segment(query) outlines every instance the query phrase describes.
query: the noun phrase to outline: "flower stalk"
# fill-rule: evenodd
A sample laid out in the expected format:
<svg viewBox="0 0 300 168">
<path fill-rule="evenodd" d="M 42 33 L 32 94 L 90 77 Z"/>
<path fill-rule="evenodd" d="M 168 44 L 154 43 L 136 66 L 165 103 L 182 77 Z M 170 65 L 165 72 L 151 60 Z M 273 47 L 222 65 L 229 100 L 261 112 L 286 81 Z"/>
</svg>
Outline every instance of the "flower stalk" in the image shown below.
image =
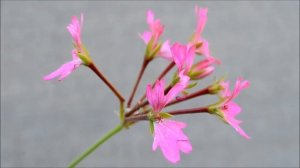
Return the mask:
<svg viewBox="0 0 300 168">
<path fill-rule="evenodd" d="M 72 161 L 68 167 L 69 168 L 74 168 L 84 159 L 88 156 L 100 146 L 114 135 L 121 131 L 123 127 L 123 125 L 121 124 L 119 125 L 118 125 L 113 129 L 106 134 L 101 138 L 93 145 L 91 146 L 83 153 L 77 158 L 73 161 Z"/>
<path fill-rule="evenodd" d="M 130 96 L 128 100 L 127 106 L 128 108 L 130 107 L 135 94 L 141 79 L 144 73 L 144 72 L 150 61 L 144 57 L 144 60 L 141 68 L 136 81 L 134 87 Z"/>
<path fill-rule="evenodd" d="M 208 111 L 208 107 L 201 107 L 197 108 L 193 108 L 189 109 L 179 110 L 167 112 L 164 113 L 167 113 L 171 115 L 179 115 L 188 114 L 205 113 L 209 113 Z M 127 122 L 135 122 L 145 120 L 149 120 L 147 114 L 139 114 L 141 115 L 136 115 L 129 117 L 124 120 Z"/>
<path fill-rule="evenodd" d="M 164 70 L 159 76 L 156 80 L 161 80 L 175 65 L 176 64 L 172 61 Z M 145 94 L 141 97 L 143 98 L 140 98 L 139 102 L 143 102 L 146 97 L 146 93 L 143 93 Z"/>
<path fill-rule="evenodd" d="M 124 97 L 120 94 L 120 93 L 109 81 L 98 69 L 93 62 L 89 64 L 88 67 L 103 81 L 110 89 L 115 95 L 119 100 L 121 103 L 125 101 Z"/>
</svg>

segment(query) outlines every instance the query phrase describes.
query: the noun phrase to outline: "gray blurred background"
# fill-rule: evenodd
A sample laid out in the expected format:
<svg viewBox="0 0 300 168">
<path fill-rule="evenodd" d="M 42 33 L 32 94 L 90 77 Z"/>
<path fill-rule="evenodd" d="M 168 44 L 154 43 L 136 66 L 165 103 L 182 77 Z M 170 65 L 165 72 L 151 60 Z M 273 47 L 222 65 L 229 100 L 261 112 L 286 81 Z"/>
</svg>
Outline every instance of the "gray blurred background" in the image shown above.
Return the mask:
<svg viewBox="0 0 300 168">
<path fill-rule="evenodd" d="M 299 166 L 299 15 L 299 1 L 275 2 L 270 1 L 260 2 L 256 1 L 224 2 L 219 1 L 205 2 L 142 2 L 130 1 L 126 2 L 66 1 L 62 2 L 14 1 L 1 1 L 1 167 L 64 167 L 72 160 L 119 122 L 115 111 L 118 109 L 118 101 L 114 96 L 98 78 L 86 68 L 81 67 L 62 82 L 55 81 L 43 81 L 42 77 L 71 59 L 71 38 L 66 29 L 72 16 L 84 12 L 83 40 L 99 68 L 124 95 L 128 98 L 142 61 L 145 45 L 137 35 L 147 29 L 146 14 L 147 9 L 152 9 L 165 26 L 165 32 L 162 39 L 186 43 L 196 25 L 194 10 L 194 5 L 209 8 L 208 21 L 203 36 L 209 41 L 212 54 L 222 61 L 215 74 L 202 82 L 197 88 L 202 88 L 212 82 L 213 78 L 226 74 L 232 82 L 240 76 L 250 80 L 252 86 L 243 92 L 235 101 L 243 107 L 243 111 L 237 118 L 244 121 L 241 126 L 253 139 L 245 140 L 231 128 L 213 116 L 205 114 L 178 116 L 174 119 L 189 123 L 185 131 L 190 138 L 193 145 L 193 152 L 188 155 L 182 154 L 182 161 L 175 166 L 166 161 L 160 151 L 152 152 L 151 148 L 153 139 L 149 133 L 147 122 L 142 122 L 128 130 L 123 131 L 114 137 L 79 165 L 94 167 L 120 166 L 141 167 L 147 166 L 156 167 L 176 166 L 181 167 L 214 167 L 218 166 L 279 167 Z M 158 58 L 148 68 L 137 93 L 137 99 L 144 92 L 146 84 L 152 81 L 168 63 L 164 60 Z M 202 106 L 217 100 L 214 96 L 205 96 L 168 109 L 179 109 Z"/>
</svg>

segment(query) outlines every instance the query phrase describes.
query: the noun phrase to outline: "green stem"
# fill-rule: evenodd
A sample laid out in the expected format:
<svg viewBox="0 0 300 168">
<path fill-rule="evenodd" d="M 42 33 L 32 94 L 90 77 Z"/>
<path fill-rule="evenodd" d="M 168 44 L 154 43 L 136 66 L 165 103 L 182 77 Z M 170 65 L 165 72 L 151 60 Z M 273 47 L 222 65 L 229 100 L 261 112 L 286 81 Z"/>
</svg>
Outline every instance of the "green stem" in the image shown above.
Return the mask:
<svg viewBox="0 0 300 168">
<path fill-rule="evenodd" d="M 95 150 L 107 140 L 122 130 L 123 126 L 124 125 L 120 124 L 110 131 L 105 135 L 97 142 L 86 150 L 86 151 L 73 161 L 71 163 L 68 167 L 69 168 L 75 168 L 78 163 L 79 163 Z"/>
</svg>

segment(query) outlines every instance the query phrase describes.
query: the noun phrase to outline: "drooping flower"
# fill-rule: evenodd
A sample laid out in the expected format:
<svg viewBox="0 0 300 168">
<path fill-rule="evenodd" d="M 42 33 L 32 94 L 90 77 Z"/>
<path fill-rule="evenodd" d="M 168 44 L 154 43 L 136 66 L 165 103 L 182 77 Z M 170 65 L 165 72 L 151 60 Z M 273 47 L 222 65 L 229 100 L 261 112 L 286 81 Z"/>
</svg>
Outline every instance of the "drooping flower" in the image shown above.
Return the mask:
<svg viewBox="0 0 300 168">
<path fill-rule="evenodd" d="M 209 58 L 202 60 L 192 66 L 191 70 L 189 72 L 189 76 L 190 76 L 192 80 L 196 80 L 201 79 L 213 73 L 215 69 L 216 68 L 212 65 L 218 61 L 213 57 L 209 57 Z"/>
<path fill-rule="evenodd" d="M 59 68 L 53 72 L 48 75 L 44 76 L 43 79 L 46 80 L 50 80 L 55 78 L 58 77 L 59 82 L 69 75 L 79 67 L 82 63 L 81 59 L 78 57 L 75 50 L 72 50 L 72 54 L 73 58 L 72 61 L 68 62 L 64 64 Z"/>
<path fill-rule="evenodd" d="M 247 139 L 251 139 L 250 138 L 239 125 L 243 122 L 235 118 L 241 111 L 242 110 L 240 106 L 234 102 L 233 101 L 234 98 L 238 96 L 241 91 L 246 88 L 249 87 L 249 81 L 239 78 L 236 82 L 233 92 L 231 92 L 229 86 L 229 82 L 221 82 L 221 86 L 223 87 L 223 90 L 220 95 L 222 97 L 223 101 L 218 105 L 218 109 L 215 114 L 216 114 L 227 123 L 231 125 L 238 133 Z"/>
<path fill-rule="evenodd" d="M 64 64 L 59 68 L 50 74 L 43 77 L 44 80 L 50 80 L 54 78 L 59 76 L 58 80 L 62 80 L 69 75 L 81 65 L 81 64 L 88 65 L 92 63 L 92 59 L 90 57 L 81 40 L 81 32 L 83 20 L 83 14 L 81 14 L 81 18 L 79 22 L 79 19 L 75 16 L 73 16 L 71 22 L 67 27 L 67 28 L 71 35 L 74 43 L 75 49 L 72 50 L 72 57 L 73 57 L 72 61 L 70 61 Z"/>
<path fill-rule="evenodd" d="M 153 108 L 153 111 L 157 114 L 173 99 L 175 98 L 177 94 L 184 90 L 187 86 L 188 85 L 189 77 L 184 75 L 182 71 L 179 75 L 180 81 L 175 84 L 168 92 L 165 96 L 165 92 L 164 94 L 165 87 L 165 83 L 164 80 L 157 80 L 153 88 L 153 90 L 151 84 L 149 84 L 147 85 L 146 96 L 149 103 Z"/>
<path fill-rule="evenodd" d="M 148 9 L 147 16 L 147 22 L 149 26 L 150 31 L 146 31 L 138 36 L 143 39 L 143 40 L 147 46 L 147 50 L 146 52 L 148 59 L 153 59 L 156 55 L 157 54 L 162 57 L 168 59 L 169 61 L 171 56 L 169 42 L 168 40 L 163 43 L 162 46 L 159 42 L 159 39 L 162 34 L 164 30 L 164 26 L 161 23 L 159 19 L 154 19 L 154 15 L 153 11 L 149 10 Z"/>
<path fill-rule="evenodd" d="M 161 120 L 154 123 L 154 139 L 152 147 L 153 150 L 156 150 L 158 146 L 167 160 L 173 163 L 177 163 L 180 159 L 180 151 L 184 152 L 185 153 L 190 153 L 192 150 L 192 146 L 190 142 L 188 137 L 184 134 L 182 129 L 186 127 L 185 123 L 168 119 L 161 119 Z"/>
</svg>

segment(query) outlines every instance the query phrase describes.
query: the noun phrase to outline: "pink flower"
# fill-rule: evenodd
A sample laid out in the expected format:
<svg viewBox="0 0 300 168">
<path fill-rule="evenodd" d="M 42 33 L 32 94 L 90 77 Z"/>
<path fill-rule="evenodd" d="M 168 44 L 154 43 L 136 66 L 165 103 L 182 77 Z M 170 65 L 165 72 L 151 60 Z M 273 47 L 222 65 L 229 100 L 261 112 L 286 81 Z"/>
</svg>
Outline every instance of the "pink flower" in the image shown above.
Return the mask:
<svg viewBox="0 0 300 168">
<path fill-rule="evenodd" d="M 164 26 L 161 23 L 159 19 L 154 20 L 154 13 L 150 10 L 148 10 L 147 15 L 147 22 L 149 26 L 150 30 L 151 31 L 146 31 L 141 35 L 140 36 L 144 41 L 147 45 L 150 41 L 152 37 L 153 39 L 153 46 L 155 47 L 157 45 L 159 37 L 160 37 L 164 30 Z"/>
<path fill-rule="evenodd" d="M 166 159 L 173 163 L 179 162 L 180 158 L 180 150 L 185 153 L 189 153 L 192 149 L 192 147 L 187 136 L 181 130 L 187 125 L 184 123 L 170 120 L 166 119 L 161 119 L 154 124 L 154 135 L 153 150 L 156 150 L 159 145 Z M 183 71 L 179 73 L 179 80 L 169 91 L 165 96 L 164 92 L 165 88 L 164 80 L 157 80 L 152 90 L 151 84 L 147 85 L 146 97 L 147 97 L 149 103 L 152 107 L 155 115 L 159 115 L 161 111 L 172 99 L 176 97 L 176 95 L 185 89 L 188 85 L 189 77 L 184 75 Z"/>
<path fill-rule="evenodd" d="M 156 150 L 158 146 L 167 160 L 173 163 L 177 163 L 180 159 L 180 151 L 184 152 L 185 153 L 190 153 L 192 150 L 192 146 L 190 142 L 188 137 L 183 133 L 182 129 L 186 127 L 185 123 L 167 119 L 163 119 L 154 123 L 154 139 L 152 149 Z"/>
<path fill-rule="evenodd" d="M 174 43 L 171 49 L 172 55 L 172 56 L 177 67 L 179 72 L 182 71 L 186 74 L 189 72 L 192 66 L 195 54 L 195 48 L 194 46 L 190 44 L 186 45 L 183 45 L 179 43 Z"/>
<path fill-rule="evenodd" d="M 81 59 L 77 56 L 76 51 L 77 50 L 73 50 L 72 53 L 73 58 L 72 61 L 68 62 L 64 64 L 59 68 L 53 72 L 48 75 L 44 76 L 43 79 L 46 80 L 50 80 L 55 78 L 59 76 L 58 80 L 60 81 L 62 80 L 69 75 L 79 67 L 82 63 Z"/>
<path fill-rule="evenodd" d="M 189 77 L 184 75 L 183 75 L 182 71 L 179 75 L 180 81 L 173 86 L 165 96 L 165 92 L 164 94 L 165 87 L 165 83 L 164 80 L 157 80 L 153 88 L 153 90 L 151 84 L 148 84 L 147 86 L 146 95 L 147 99 L 152 107 L 153 107 L 154 112 L 157 114 L 174 98 L 175 98 L 177 94 L 184 90 L 187 86 L 188 85 Z"/>
<path fill-rule="evenodd" d="M 239 78 L 236 82 L 233 92 L 230 91 L 229 86 L 229 82 L 222 82 L 221 84 L 224 89 L 221 95 L 224 99 L 224 101 L 221 106 L 221 110 L 223 113 L 225 121 L 233 127 L 239 134 L 248 139 L 250 139 L 250 137 L 240 128 L 239 124 L 243 123 L 242 122 L 242 121 L 235 119 L 235 116 L 239 114 L 241 112 L 241 108 L 239 105 L 232 101 L 235 97 L 237 97 L 240 92 L 244 89 L 248 87 L 249 87 L 249 81 Z"/>
<path fill-rule="evenodd" d="M 207 58 L 208 58 L 212 57 L 209 48 L 209 43 L 203 38 L 202 37 L 202 33 L 206 24 L 207 20 L 207 15 L 208 9 L 206 8 L 200 8 L 197 6 L 195 6 L 195 10 L 197 22 L 197 26 L 194 35 L 193 40 L 192 40 L 194 45 L 198 46 L 197 49 L 196 47 L 196 52 L 197 54 L 205 56 Z M 217 63 L 220 63 L 219 59 L 218 61 L 217 59 Z M 201 45 L 199 46 L 197 45 Z"/>
<path fill-rule="evenodd" d="M 81 52 L 81 44 L 82 46 L 81 37 L 81 29 L 83 22 L 83 14 L 81 14 L 81 18 L 80 23 L 77 17 L 75 16 L 72 17 L 72 19 L 71 23 L 67 26 L 67 28 L 71 35 L 75 44 L 75 45 L 79 52 Z"/>
<path fill-rule="evenodd" d="M 210 57 L 204 60 L 200 61 L 194 65 L 193 66 L 189 74 L 190 74 L 191 79 L 196 80 L 201 79 L 213 73 L 215 69 L 212 65 L 218 61 L 213 57 Z"/>
<path fill-rule="evenodd" d="M 146 45 L 151 45 L 150 50 L 154 51 L 157 46 L 158 48 L 158 41 L 164 30 L 164 26 L 161 23 L 159 19 L 154 20 L 154 13 L 150 10 L 148 10 L 147 15 L 147 22 L 149 26 L 150 30 L 151 31 L 146 31 L 140 35 L 139 34 L 140 38 L 142 38 Z M 166 41 L 165 41 L 161 47 L 159 53 L 158 51 L 158 55 L 162 56 L 162 57 L 167 59 L 170 60 L 171 56 L 169 42 L 168 40 Z M 149 43 L 151 40 L 151 39 L 153 40 L 151 44 Z"/>
</svg>

